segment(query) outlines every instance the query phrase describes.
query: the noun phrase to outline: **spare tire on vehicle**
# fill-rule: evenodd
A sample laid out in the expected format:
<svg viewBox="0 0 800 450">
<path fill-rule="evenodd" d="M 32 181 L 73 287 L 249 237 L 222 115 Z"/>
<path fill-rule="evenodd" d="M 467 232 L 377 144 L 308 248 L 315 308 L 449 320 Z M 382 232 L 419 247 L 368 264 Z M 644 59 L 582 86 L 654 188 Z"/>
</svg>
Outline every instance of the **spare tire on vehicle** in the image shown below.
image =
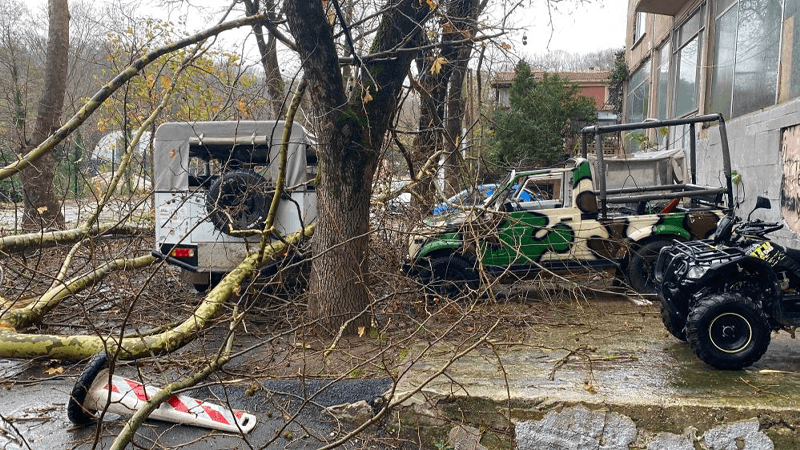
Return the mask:
<svg viewBox="0 0 800 450">
<path fill-rule="evenodd" d="M 262 230 L 276 189 L 263 177 L 252 170 L 233 170 L 224 173 L 212 183 L 207 192 L 206 207 L 209 217 L 215 228 L 226 234 L 235 235 L 237 231 L 254 230 Z"/>
</svg>

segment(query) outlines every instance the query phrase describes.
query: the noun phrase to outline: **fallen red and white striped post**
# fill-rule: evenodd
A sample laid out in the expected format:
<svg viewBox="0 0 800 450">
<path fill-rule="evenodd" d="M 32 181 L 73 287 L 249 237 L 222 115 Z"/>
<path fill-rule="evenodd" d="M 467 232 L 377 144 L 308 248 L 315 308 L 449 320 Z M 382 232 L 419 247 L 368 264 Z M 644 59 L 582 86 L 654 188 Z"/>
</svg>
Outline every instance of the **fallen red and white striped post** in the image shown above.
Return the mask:
<svg viewBox="0 0 800 450">
<path fill-rule="evenodd" d="M 68 416 L 74 423 L 87 423 L 93 419 L 93 415 L 85 413 L 104 410 L 121 415 L 132 415 L 160 390 L 158 387 L 144 385 L 136 381 L 113 374 L 109 381 L 109 370 L 104 368 L 98 372 L 88 374 L 84 373 L 78 380 L 68 406 Z M 245 412 L 234 410 L 215 404 L 202 401 L 185 395 L 177 394 L 170 397 L 149 415 L 149 419 L 154 419 L 237 433 L 248 433 L 256 426 L 256 416 Z M 92 362 L 86 369 L 92 371 Z"/>
</svg>

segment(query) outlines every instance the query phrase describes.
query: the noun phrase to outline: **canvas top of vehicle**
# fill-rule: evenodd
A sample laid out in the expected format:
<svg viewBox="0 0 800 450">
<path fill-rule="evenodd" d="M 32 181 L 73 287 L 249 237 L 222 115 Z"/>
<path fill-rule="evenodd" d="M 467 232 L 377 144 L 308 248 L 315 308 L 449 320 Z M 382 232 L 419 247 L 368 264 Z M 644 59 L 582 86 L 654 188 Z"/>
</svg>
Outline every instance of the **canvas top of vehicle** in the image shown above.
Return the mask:
<svg viewBox="0 0 800 450">
<path fill-rule="evenodd" d="M 637 186 L 605 189 L 605 165 L 600 155 L 594 168 L 585 156 L 571 159 L 561 168 L 510 173 L 481 208 L 468 209 L 453 217 L 429 221 L 410 238 L 408 269 L 430 276 L 439 269 L 425 266 L 442 265 L 445 269 L 435 277 L 448 278 L 453 258 L 461 259 L 456 275 L 476 278 L 475 270 L 479 262 L 487 272 L 498 274 L 528 274 L 542 269 L 576 269 L 616 267 L 626 275 L 632 287 L 641 292 L 654 292 L 651 265 L 660 249 L 675 240 L 704 239 L 712 234 L 731 201 L 730 190 L 730 159 L 723 156 L 726 185 L 715 187 L 684 183 L 661 186 Z M 720 133 L 724 135 L 724 123 L 718 114 L 696 118 L 589 128 L 589 134 L 620 130 L 691 124 L 707 121 L 719 121 Z M 722 151 L 727 152 L 726 141 Z"/>
<path fill-rule="evenodd" d="M 154 141 L 156 220 L 156 252 L 173 264 L 195 273 L 223 273 L 233 268 L 257 243 L 274 195 L 279 166 L 279 155 L 284 128 L 284 121 L 225 121 L 219 122 L 165 123 L 158 128 Z M 285 191 L 280 201 L 274 223 L 276 235 L 284 235 L 298 230 L 316 219 L 316 194 L 313 183 L 316 167 L 313 137 L 300 125 L 293 124 L 287 148 Z"/>
</svg>

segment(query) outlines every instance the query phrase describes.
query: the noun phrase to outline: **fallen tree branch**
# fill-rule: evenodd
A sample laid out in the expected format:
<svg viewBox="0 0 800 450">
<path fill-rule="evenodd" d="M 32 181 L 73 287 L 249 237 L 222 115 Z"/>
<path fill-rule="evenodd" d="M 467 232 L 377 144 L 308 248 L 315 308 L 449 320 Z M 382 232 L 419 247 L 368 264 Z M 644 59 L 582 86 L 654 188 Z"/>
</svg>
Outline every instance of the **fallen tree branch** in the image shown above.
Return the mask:
<svg viewBox="0 0 800 450">
<path fill-rule="evenodd" d="M 55 247 L 57 245 L 74 243 L 90 236 L 131 236 L 140 235 L 146 232 L 152 232 L 151 228 L 129 224 L 105 223 L 85 229 L 78 228 L 67 230 L 40 232 L 8 236 L 0 238 L 0 253 L 19 253 L 32 250 Z"/>
<path fill-rule="evenodd" d="M 191 341 L 206 325 L 220 314 L 226 301 L 240 289 L 240 285 L 247 279 L 253 276 L 262 265 L 281 255 L 288 245 L 294 245 L 314 234 L 315 225 L 311 224 L 303 230 L 286 236 L 285 242 L 276 241 L 269 245 L 260 259 L 257 252 L 249 255 L 212 290 L 207 295 L 191 316 L 175 327 L 165 332 L 153 335 L 119 338 L 107 336 L 83 335 L 64 336 L 35 334 L 25 334 L 10 330 L 0 331 L 0 357 L 23 358 L 31 358 L 45 356 L 58 359 L 75 360 L 84 359 L 104 350 L 109 353 L 116 352 L 118 348 L 120 359 L 133 359 L 167 353 L 176 350 Z"/>
<path fill-rule="evenodd" d="M 44 315 L 55 307 L 64 299 L 79 291 L 83 290 L 94 285 L 115 270 L 132 270 L 148 266 L 156 261 L 155 257 L 148 255 L 132 259 L 124 258 L 109 261 L 89 272 L 76 277 L 66 283 L 59 285 L 55 288 L 51 289 L 34 302 L 22 308 L 12 309 L 0 314 L 0 326 L 9 325 L 18 330 L 39 322 Z"/>
</svg>

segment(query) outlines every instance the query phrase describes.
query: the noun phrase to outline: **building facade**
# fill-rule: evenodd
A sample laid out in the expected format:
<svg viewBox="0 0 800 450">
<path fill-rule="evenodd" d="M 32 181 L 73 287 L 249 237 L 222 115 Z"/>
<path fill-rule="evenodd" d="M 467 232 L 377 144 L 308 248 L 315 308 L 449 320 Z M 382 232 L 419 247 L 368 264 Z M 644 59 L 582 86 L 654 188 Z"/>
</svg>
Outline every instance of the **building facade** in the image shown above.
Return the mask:
<svg viewBox="0 0 800 450">
<path fill-rule="evenodd" d="M 760 215 L 769 220 L 784 219 L 787 226 L 779 240 L 800 247 L 800 91 L 800 0 L 629 0 L 626 46 L 626 59 L 630 72 L 626 88 L 623 114 L 626 123 L 652 117 L 666 119 L 721 112 L 726 120 L 733 167 L 741 177 L 741 182 L 735 186 L 745 214 L 753 205 L 757 195 L 764 195 L 772 201 L 773 209 Z M 698 182 L 703 183 L 721 178 L 718 134 L 707 129 L 698 129 Z M 662 147 L 676 148 L 686 147 L 688 129 L 674 131 L 670 136 L 653 136 Z"/>
<path fill-rule="evenodd" d="M 535 79 L 540 79 L 547 73 L 558 75 L 561 78 L 566 79 L 578 85 L 579 93 L 594 100 L 596 108 L 599 112 L 606 112 L 611 110 L 608 104 L 609 97 L 610 71 L 590 70 L 588 71 L 573 71 L 551 72 L 535 71 L 532 73 Z M 496 104 L 506 108 L 510 105 L 509 98 L 509 91 L 514 78 L 516 74 L 514 71 L 503 71 L 497 73 L 492 81 L 491 85 L 494 90 Z"/>
</svg>

